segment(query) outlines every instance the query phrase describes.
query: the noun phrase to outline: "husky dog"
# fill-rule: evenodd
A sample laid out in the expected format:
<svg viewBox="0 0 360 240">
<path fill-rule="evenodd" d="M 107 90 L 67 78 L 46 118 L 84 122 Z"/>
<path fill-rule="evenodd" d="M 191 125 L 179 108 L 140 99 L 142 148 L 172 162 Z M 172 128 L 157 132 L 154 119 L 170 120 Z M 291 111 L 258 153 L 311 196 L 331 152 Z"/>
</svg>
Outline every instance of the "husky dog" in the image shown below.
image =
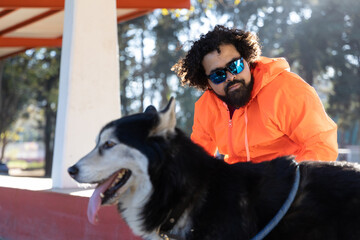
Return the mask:
<svg viewBox="0 0 360 240">
<path fill-rule="evenodd" d="M 298 164 L 290 157 L 282 157 L 262 163 L 239 163 L 231 165 L 210 156 L 199 146 L 195 144 L 176 127 L 175 110 L 175 101 L 172 99 L 164 110 L 159 112 L 151 106 L 141 113 L 124 117 L 109 123 L 101 130 L 94 149 L 74 165 L 67 170 L 77 182 L 98 184 L 89 202 L 88 211 L 89 222 L 95 223 L 98 209 L 103 205 L 116 204 L 121 215 L 136 235 L 141 236 L 145 239 L 228 240 L 264 239 L 271 240 L 360 240 L 360 174 L 358 165 L 342 162 L 302 162 Z"/>
</svg>

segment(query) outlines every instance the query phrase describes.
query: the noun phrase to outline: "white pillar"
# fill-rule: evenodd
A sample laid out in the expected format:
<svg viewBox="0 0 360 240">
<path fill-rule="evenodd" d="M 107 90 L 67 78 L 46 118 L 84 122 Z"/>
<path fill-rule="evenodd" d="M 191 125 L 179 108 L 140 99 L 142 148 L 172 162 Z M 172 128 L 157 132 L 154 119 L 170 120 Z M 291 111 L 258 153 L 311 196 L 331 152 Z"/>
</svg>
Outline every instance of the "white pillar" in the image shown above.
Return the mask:
<svg viewBox="0 0 360 240">
<path fill-rule="evenodd" d="M 116 0 L 66 0 L 62 50 L 60 74 L 59 98 L 55 138 L 55 144 L 52 174 L 54 188 L 72 188 L 78 185 L 67 175 L 67 168 L 72 165 L 95 146 L 95 139 L 101 127 L 111 120 L 120 117 L 120 98 L 118 48 L 117 33 Z"/>
</svg>

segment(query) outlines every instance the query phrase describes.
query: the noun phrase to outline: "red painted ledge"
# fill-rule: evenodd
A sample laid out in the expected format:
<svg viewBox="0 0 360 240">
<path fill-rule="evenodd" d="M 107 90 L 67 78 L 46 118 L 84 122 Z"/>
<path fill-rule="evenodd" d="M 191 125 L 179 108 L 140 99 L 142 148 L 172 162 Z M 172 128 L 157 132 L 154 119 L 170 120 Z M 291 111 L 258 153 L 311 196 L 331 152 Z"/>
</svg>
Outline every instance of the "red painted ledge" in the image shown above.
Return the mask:
<svg viewBox="0 0 360 240">
<path fill-rule="evenodd" d="M 141 238 L 135 237 L 128 227 L 117 213 L 115 206 L 105 207 L 100 210 L 99 217 L 99 224 L 94 226 L 88 222 L 86 212 L 88 201 L 88 197 L 83 197 L 49 191 L 36 191 L 13 188 L 0 187 L 0 239 L 13 240 L 17 239 L 36 240 L 67 240 L 71 239 L 100 240 L 108 240 L 112 239 L 121 240 L 140 240 Z"/>
</svg>

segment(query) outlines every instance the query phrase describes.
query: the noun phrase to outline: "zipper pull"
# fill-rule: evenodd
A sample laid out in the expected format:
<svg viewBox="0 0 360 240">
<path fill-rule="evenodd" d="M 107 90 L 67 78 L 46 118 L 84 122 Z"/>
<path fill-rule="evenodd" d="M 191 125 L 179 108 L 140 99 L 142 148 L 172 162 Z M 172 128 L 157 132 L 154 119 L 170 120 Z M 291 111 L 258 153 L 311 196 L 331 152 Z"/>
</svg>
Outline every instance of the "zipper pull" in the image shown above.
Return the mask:
<svg viewBox="0 0 360 240">
<path fill-rule="evenodd" d="M 229 127 L 232 127 L 232 120 L 229 120 Z"/>
</svg>

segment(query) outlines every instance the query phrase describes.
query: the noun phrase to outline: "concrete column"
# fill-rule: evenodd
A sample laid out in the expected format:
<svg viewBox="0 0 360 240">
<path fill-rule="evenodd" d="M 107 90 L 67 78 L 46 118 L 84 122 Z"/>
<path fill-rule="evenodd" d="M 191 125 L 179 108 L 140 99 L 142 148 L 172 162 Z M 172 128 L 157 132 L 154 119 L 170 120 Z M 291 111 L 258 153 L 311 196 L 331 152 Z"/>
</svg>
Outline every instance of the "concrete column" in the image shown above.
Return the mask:
<svg viewBox="0 0 360 240">
<path fill-rule="evenodd" d="M 78 185 L 67 175 L 67 168 L 73 164 L 95 146 L 95 139 L 101 127 L 111 120 L 120 117 L 120 101 L 118 47 L 117 34 L 116 0 L 65 0 L 65 12 L 60 77 L 59 98 L 55 138 L 55 144 L 52 173 L 53 183 L 53 188 L 72 188 Z"/>
</svg>

